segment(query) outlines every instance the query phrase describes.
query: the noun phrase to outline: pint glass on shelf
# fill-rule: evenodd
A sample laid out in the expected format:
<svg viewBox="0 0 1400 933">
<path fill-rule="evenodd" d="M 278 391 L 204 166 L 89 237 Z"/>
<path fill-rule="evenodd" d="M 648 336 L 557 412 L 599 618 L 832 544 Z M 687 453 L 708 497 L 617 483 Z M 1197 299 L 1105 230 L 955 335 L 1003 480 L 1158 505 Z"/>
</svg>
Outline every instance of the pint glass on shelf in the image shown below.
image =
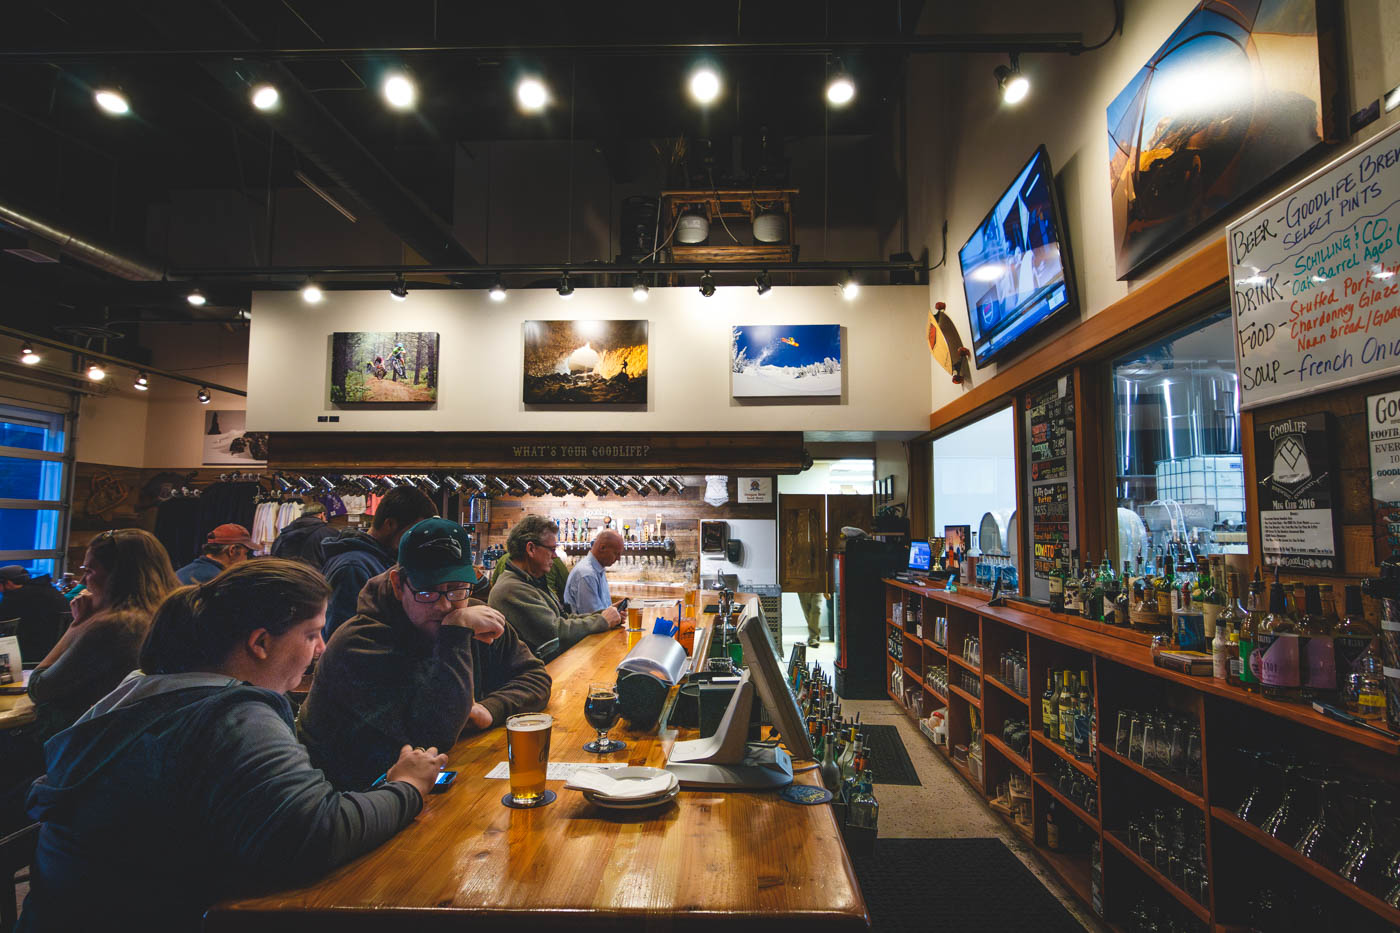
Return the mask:
<svg viewBox="0 0 1400 933">
<path fill-rule="evenodd" d="M 511 795 L 514 804 L 527 806 L 537 802 L 544 794 L 553 718 L 549 713 L 517 714 L 508 718 L 506 726 L 508 745 L 509 777 Z"/>
</svg>

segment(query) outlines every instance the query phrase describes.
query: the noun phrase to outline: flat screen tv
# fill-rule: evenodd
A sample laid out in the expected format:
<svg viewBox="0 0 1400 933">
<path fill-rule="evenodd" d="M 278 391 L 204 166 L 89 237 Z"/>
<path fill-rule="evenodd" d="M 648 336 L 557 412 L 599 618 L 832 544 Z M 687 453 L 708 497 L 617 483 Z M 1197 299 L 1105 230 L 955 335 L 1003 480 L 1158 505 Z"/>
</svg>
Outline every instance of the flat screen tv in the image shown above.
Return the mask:
<svg viewBox="0 0 1400 933">
<path fill-rule="evenodd" d="M 928 572 L 931 568 L 931 549 L 928 541 L 916 541 L 910 544 L 908 563 L 908 570 Z"/>
<path fill-rule="evenodd" d="M 972 335 L 974 359 L 978 367 L 1011 354 L 1042 333 L 1049 321 L 1075 313 L 1077 302 L 1064 226 L 1055 195 L 1052 169 L 1044 145 L 1040 146 L 959 251 Z"/>
</svg>

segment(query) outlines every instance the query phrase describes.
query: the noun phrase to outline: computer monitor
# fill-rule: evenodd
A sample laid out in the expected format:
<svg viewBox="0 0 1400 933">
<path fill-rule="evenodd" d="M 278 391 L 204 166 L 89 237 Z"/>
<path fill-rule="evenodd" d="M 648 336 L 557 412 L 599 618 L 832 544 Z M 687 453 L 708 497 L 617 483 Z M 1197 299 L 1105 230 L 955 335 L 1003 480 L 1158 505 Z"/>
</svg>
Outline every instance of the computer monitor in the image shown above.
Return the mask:
<svg viewBox="0 0 1400 933">
<path fill-rule="evenodd" d="M 759 600 L 756 596 L 745 605 L 736 628 L 744 653 L 744 658 L 761 701 L 771 717 L 791 755 L 799 759 L 810 759 L 815 754 L 809 742 L 802 713 L 790 684 L 783 675 L 779 660 L 771 641 Z"/>
<path fill-rule="evenodd" d="M 908 560 L 908 571 L 919 571 L 927 573 L 931 568 L 931 549 L 928 541 L 914 541 L 910 546 Z"/>
</svg>

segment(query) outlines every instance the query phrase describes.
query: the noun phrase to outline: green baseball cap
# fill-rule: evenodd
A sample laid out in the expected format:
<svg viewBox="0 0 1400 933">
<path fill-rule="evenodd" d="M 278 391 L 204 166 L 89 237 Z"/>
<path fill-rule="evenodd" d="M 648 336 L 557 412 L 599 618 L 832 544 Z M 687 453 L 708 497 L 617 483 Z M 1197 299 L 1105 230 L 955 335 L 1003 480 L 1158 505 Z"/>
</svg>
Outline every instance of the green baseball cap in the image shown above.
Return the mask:
<svg viewBox="0 0 1400 933">
<path fill-rule="evenodd" d="M 457 523 L 441 518 L 430 518 L 413 525 L 400 539 L 397 563 L 411 586 L 419 590 L 427 590 L 449 582 L 477 583 L 478 579 L 472 560 L 470 538 L 466 529 Z"/>
</svg>

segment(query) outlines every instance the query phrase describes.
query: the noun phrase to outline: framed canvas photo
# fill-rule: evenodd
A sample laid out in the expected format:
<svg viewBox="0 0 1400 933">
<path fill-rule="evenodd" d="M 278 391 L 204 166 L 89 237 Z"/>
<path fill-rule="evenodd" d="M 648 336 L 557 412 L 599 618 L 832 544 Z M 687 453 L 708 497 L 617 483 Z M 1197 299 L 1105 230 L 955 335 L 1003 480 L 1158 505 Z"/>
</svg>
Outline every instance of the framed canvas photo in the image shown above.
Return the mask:
<svg viewBox="0 0 1400 933">
<path fill-rule="evenodd" d="M 523 402 L 528 405 L 565 406 L 645 406 L 647 401 L 648 359 L 648 320 L 596 320 L 592 321 L 525 321 L 523 348 Z"/>
<path fill-rule="evenodd" d="M 730 369 L 733 398 L 839 398 L 842 393 L 842 351 L 840 325 L 753 325 L 734 327 L 731 333 Z"/>
<path fill-rule="evenodd" d="M 245 432 L 246 412 L 242 410 L 206 410 L 202 462 L 205 466 L 224 465 L 254 466 L 267 464 L 268 435 L 264 432 Z"/>
<path fill-rule="evenodd" d="M 1220 216 L 1338 134 L 1339 93 L 1335 81 L 1336 43 L 1328 18 L 1329 0 L 1263 0 L 1242 4 L 1202 0 L 1144 64 L 1107 108 L 1111 196 L 1118 279 L 1130 278 Z"/>
<path fill-rule="evenodd" d="M 330 403 L 341 405 L 423 405 L 436 403 L 439 365 L 439 334 L 434 332 L 337 332 L 332 334 L 331 355 Z"/>
</svg>

